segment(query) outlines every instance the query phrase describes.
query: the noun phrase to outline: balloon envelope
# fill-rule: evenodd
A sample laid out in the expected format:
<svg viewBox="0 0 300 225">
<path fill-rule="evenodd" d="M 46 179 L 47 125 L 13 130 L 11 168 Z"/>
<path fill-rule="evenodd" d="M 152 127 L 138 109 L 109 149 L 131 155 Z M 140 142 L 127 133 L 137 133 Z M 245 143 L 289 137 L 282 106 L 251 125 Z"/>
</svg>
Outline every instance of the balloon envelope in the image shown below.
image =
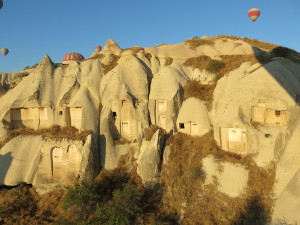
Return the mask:
<svg viewBox="0 0 300 225">
<path fill-rule="evenodd" d="M 101 50 L 101 46 L 100 45 L 96 45 L 94 49 L 98 52 L 102 51 Z"/>
<path fill-rule="evenodd" d="M 72 52 L 73 53 L 69 53 L 64 56 L 62 60 L 62 63 L 67 64 L 72 61 L 80 61 L 84 60 L 84 58 L 80 53 L 76 53 Z"/>
<path fill-rule="evenodd" d="M 10 51 L 6 48 L 3 48 L 2 47 L 1 52 L 5 57 L 8 53 Z"/>
<path fill-rule="evenodd" d="M 3 2 L 4 1 L 0 0 L 0 10 L 3 6 Z"/>
<path fill-rule="evenodd" d="M 248 15 L 253 22 L 255 22 L 259 16 L 260 14 L 260 10 L 257 8 L 253 8 L 248 11 Z"/>
</svg>

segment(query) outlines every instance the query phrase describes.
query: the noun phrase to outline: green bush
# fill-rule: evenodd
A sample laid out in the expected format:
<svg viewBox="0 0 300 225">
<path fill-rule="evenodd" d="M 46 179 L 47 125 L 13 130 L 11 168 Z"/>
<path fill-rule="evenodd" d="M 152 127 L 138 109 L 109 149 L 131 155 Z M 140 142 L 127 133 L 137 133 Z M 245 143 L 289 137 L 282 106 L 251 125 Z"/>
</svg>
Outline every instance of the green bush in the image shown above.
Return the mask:
<svg viewBox="0 0 300 225">
<path fill-rule="evenodd" d="M 288 57 L 289 55 L 289 54 L 293 53 L 297 53 L 297 52 L 289 48 L 280 46 L 275 48 L 270 52 L 276 57 Z"/>
<path fill-rule="evenodd" d="M 206 68 L 207 71 L 212 73 L 216 73 L 217 72 L 224 67 L 225 63 L 219 60 L 211 60 L 208 64 Z"/>
<path fill-rule="evenodd" d="M 66 188 L 66 193 L 62 200 L 62 206 L 65 211 L 66 209 L 66 214 L 65 216 L 67 220 L 74 222 L 74 221 L 78 222 L 78 221 L 86 219 L 89 215 L 93 214 L 95 210 L 97 202 L 99 201 L 100 195 L 98 191 L 97 184 L 96 186 L 95 182 L 89 181 L 83 181 L 81 182 L 75 183 L 74 185 L 68 186 Z"/>
<path fill-rule="evenodd" d="M 142 194 L 132 183 L 128 183 L 124 185 L 122 189 L 117 189 L 113 191 L 113 196 L 112 200 L 105 205 L 103 204 L 98 205 L 95 214 L 95 224 L 114 225 L 130 225 L 134 223 L 138 215 L 142 212 L 142 208 L 141 203 Z"/>
</svg>

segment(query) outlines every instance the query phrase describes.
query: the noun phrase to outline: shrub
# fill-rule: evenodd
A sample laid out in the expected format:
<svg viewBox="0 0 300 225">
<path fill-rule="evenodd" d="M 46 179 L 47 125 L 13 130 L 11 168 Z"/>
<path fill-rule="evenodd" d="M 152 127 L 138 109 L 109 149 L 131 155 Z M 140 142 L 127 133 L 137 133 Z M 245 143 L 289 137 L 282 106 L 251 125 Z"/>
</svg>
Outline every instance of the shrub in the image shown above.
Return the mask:
<svg viewBox="0 0 300 225">
<path fill-rule="evenodd" d="M 214 43 L 214 41 L 208 39 L 204 39 L 197 37 L 195 37 L 191 39 L 185 41 L 186 44 L 189 44 L 191 49 L 194 49 L 201 45 L 213 45 Z"/>
<path fill-rule="evenodd" d="M 211 73 L 216 73 L 221 69 L 224 67 L 225 63 L 219 60 L 211 60 L 208 64 L 206 68 L 207 71 Z"/>
<path fill-rule="evenodd" d="M 165 60 L 165 66 L 168 66 L 172 64 L 173 62 L 173 58 L 169 57 L 166 57 Z"/>
<path fill-rule="evenodd" d="M 208 85 L 204 85 L 195 80 L 190 80 L 192 81 L 187 82 L 185 86 L 184 87 L 184 99 L 187 99 L 191 97 L 194 97 L 206 102 L 208 109 L 209 111 L 211 108 L 211 107 L 213 99 L 213 92 L 215 88 L 216 84 Z"/>
<path fill-rule="evenodd" d="M 2 205 L 0 205 L 0 217 L 4 214 Z"/>
<path fill-rule="evenodd" d="M 297 53 L 297 52 L 289 48 L 280 46 L 275 48 L 270 52 L 276 57 L 285 57 L 285 58 L 289 56 L 290 54 Z"/>
<path fill-rule="evenodd" d="M 132 183 L 126 183 L 122 189 L 116 189 L 113 193 L 113 199 L 106 205 L 102 204 L 98 205 L 95 214 L 95 221 L 101 224 L 114 225 L 130 225 L 135 223 L 138 214 L 142 212 L 141 201 L 142 194 Z"/>
<path fill-rule="evenodd" d="M 89 181 L 81 181 L 83 182 L 78 182 L 73 185 L 69 186 L 66 187 L 66 193 L 63 198 L 62 201 L 62 205 L 64 210 L 66 210 L 66 214 L 65 216 L 69 221 L 73 222 L 77 222 L 81 220 L 84 220 L 95 211 L 95 208 L 98 201 L 100 197 L 99 193 L 97 191 L 97 186 L 95 182 Z"/>
</svg>

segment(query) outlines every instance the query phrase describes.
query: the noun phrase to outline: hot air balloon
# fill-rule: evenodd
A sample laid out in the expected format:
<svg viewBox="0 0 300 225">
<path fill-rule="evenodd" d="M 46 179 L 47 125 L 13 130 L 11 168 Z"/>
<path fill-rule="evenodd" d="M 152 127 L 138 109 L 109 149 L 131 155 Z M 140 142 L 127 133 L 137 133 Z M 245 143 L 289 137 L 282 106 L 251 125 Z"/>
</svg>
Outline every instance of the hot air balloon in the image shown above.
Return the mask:
<svg viewBox="0 0 300 225">
<path fill-rule="evenodd" d="M 6 48 L 3 48 L 2 47 L 1 52 L 5 57 L 8 53 L 10 51 Z"/>
<path fill-rule="evenodd" d="M 248 11 L 248 15 L 253 22 L 255 22 L 259 16 L 260 14 L 260 10 L 257 8 L 253 8 Z"/>
<path fill-rule="evenodd" d="M 62 62 L 63 64 L 67 64 L 71 62 L 72 61 L 80 61 L 84 60 L 84 58 L 81 54 L 77 53 L 69 53 L 67 54 L 63 57 Z"/>
<path fill-rule="evenodd" d="M 100 45 L 96 45 L 94 49 L 97 51 L 95 52 L 100 52 L 101 50 L 101 46 Z"/>
<path fill-rule="evenodd" d="M 3 6 L 3 2 L 4 1 L 0 0 L 0 10 Z"/>
</svg>

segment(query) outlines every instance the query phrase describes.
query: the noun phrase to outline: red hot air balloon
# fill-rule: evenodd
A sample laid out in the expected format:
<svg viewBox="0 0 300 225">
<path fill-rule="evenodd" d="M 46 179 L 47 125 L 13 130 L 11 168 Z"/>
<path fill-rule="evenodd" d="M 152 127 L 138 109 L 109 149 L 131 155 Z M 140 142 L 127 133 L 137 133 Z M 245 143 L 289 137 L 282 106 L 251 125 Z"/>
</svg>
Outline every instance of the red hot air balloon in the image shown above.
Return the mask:
<svg viewBox="0 0 300 225">
<path fill-rule="evenodd" d="M 253 22 L 255 22 L 259 16 L 260 14 L 260 10 L 257 8 L 253 8 L 248 11 L 248 15 Z"/>
<path fill-rule="evenodd" d="M 84 60 L 84 58 L 81 54 L 77 53 L 70 53 L 66 54 L 63 58 L 62 61 L 63 64 L 68 64 L 72 61 L 80 61 Z"/>
<path fill-rule="evenodd" d="M 96 45 L 94 49 L 97 51 L 95 52 L 100 52 L 101 50 L 101 46 L 100 45 Z"/>
</svg>

